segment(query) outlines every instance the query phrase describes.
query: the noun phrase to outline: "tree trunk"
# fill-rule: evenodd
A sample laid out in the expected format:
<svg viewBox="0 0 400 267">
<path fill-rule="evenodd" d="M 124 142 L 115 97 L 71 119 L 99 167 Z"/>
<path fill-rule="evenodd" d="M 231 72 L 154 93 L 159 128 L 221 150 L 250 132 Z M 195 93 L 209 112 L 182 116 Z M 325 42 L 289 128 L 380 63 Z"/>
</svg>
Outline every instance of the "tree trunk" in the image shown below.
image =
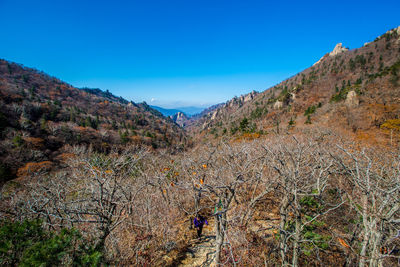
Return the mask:
<svg viewBox="0 0 400 267">
<path fill-rule="evenodd" d="M 380 258 L 380 246 L 382 238 L 382 234 L 381 229 L 378 229 L 378 223 L 374 222 L 374 228 L 371 232 L 371 236 L 373 244 L 371 255 L 372 256 L 370 264 L 370 267 L 375 267 L 382 266 L 382 261 Z"/>
<path fill-rule="evenodd" d="M 287 242 L 286 237 L 287 239 L 287 234 L 285 230 L 286 222 L 287 222 L 288 206 L 288 196 L 284 195 L 281 203 L 280 212 L 280 219 L 279 236 L 280 234 L 279 243 L 282 267 L 287 265 L 286 257 L 287 249 Z"/>
<path fill-rule="evenodd" d="M 216 250 L 215 255 L 214 262 L 213 266 L 219 266 L 221 261 L 221 254 L 224 241 L 225 234 L 224 219 L 226 219 L 226 214 L 224 213 L 222 214 L 220 213 L 216 215 L 216 222 L 215 226 L 216 240 Z"/>
<path fill-rule="evenodd" d="M 301 218 L 300 213 L 298 209 L 296 209 L 295 220 L 295 231 L 293 245 L 293 253 L 292 266 L 294 267 L 298 267 L 299 247 L 300 240 L 301 236 Z"/>
<path fill-rule="evenodd" d="M 107 238 L 110 233 L 110 223 L 107 223 L 102 230 L 102 234 L 99 238 L 99 240 L 97 244 L 96 245 L 96 250 L 99 251 L 104 252 L 105 246 L 105 242 Z"/>
<path fill-rule="evenodd" d="M 363 213 L 363 226 L 362 233 L 363 239 L 361 248 L 360 255 L 359 267 L 365 267 L 366 261 L 367 250 L 369 242 L 370 236 L 370 232 L 368 218 L 368 200 L 366 195 L 362 195 L 363 210 L 362 215 Z"/>
</svg>

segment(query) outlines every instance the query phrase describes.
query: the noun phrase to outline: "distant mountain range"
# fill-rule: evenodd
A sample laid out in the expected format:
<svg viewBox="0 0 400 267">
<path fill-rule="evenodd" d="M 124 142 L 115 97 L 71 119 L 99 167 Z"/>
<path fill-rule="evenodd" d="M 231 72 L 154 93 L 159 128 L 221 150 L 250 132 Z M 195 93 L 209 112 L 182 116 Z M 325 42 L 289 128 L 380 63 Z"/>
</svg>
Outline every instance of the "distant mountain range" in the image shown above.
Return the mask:
<svg viewBox="0 0 400 267">
<path fill-rule="evenodd" d="M 172 116 L 180 112 L 181 112 L 189 116 L 193 116 L 193 115 L 201 113 L 205 108 L 201 107 L 196 107 L 192 106 L 186 107 L 178 107 L 173 109 L 169 109 L 156 106 L 151 106 L 150 104 L 150 107 L 157 110 L 163 114 L 165 116 Z"/>
</svg>

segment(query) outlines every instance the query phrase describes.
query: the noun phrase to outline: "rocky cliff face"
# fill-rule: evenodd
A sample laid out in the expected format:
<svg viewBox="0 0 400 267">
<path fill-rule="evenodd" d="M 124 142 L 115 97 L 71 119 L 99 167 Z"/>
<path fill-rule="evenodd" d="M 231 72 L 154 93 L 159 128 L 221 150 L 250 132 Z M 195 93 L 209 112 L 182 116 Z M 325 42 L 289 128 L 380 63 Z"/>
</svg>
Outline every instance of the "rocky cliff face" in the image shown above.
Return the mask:
<svg viewBox="0 0 400 267">
<path fill-rule="evenodd" d="M 225 107 L 228 107 L 241 106 L 245 103 L 254 99 L 254 97 L 259 93 L 257 92 L 253 90 L 253 91 L 247 94 L 243 95 L 239 96 L 241 97 L 236 97 L 231 100 L 226 102 Z"/>
<path fill-rule="evenodd" d="M 171 116 L 171 119 L 180 126 L 183 127 L 184 127 L 189 119 L 184 113 L 180 112 L 176 113 L 175 115 Z"/>
<path fill-rule="evenodd" d="M 193 131 L 197 126 L 201 125 L 201 129 L 207 129 L 213 121 L 217 121 L 223 118 L 229 117 L 231 115 L 241 108 L 252 102 L 259 94 L 258 92 L 253 90 L 250 93 L 236 97 L 230 100 L 225 103 L 218 104 L 203 112 L 200 117 L 192 118 L 186 125 L 189 131 Z"/>
</svg>

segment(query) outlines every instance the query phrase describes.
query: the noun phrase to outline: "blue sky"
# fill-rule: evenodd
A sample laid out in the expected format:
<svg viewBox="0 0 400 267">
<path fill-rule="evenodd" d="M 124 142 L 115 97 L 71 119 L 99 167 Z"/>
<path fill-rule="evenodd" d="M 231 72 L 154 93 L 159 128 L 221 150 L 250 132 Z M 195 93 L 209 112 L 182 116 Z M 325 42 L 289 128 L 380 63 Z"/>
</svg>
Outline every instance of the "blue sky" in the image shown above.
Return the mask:
<svg viewBox="0 0 400 267">
<path fill-rule="evenodd" d="M 350 48 L 359 47 L 388 30 L 400 25 L 400 1 L 347 1 L 342 2 L 314 1 L 256 1 L 212 0 L 154 1 L 150 0 L 134 1 L 78 1 L 72 0 L 38 1 L 0 0 L 0 57 L 9 60 L 42 70 L 78 87 L 96 87 L 109 90 L 115 94 L 136 102 L 145 101 L 152 104 L 167 107 L 208 105 L 225 101 L 235 96 L 254 90 L 264 90 L 310 66 L 339 42 Z"/>
</svg>

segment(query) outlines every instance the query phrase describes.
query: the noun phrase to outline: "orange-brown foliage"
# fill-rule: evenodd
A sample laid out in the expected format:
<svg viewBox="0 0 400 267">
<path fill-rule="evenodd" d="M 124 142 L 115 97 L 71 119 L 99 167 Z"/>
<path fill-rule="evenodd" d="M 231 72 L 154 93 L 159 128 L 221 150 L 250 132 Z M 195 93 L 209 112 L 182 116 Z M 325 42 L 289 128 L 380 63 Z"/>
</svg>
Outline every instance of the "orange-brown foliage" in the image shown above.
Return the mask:
<svg viewBox="0 0 400 267">
<path fill-rule="evenodd" d="M 234 142 L 248 141 L 260 138 L 262 136 L 258 133 L 243 133 L 243 134 L 235 139 Z"/>
<path fill-rule="evenodd" d="M 31 146 L 37 148 L 39 148 L 43 147 L 44 140 L 42 138 L 30 137 L 25 137 L 23 138 L 26 143 Z"/>
<path fill-rule="evenodd" d="M 30 162 L 25 165 L 25 166 L 18 169 L 17 174 L 18 177 L 26 176 L 32 174 L 36 172 L 49 170 L 52 166 L 54 164 L 50 161 L 45 161 L 41 162 Z"/>
<path fill-rule="evenodd" d="M 344 247 L 346 248 L 350 248 L 350 247 L 342 238 L 338 238 L 339 243 Z"/>
</svg>

